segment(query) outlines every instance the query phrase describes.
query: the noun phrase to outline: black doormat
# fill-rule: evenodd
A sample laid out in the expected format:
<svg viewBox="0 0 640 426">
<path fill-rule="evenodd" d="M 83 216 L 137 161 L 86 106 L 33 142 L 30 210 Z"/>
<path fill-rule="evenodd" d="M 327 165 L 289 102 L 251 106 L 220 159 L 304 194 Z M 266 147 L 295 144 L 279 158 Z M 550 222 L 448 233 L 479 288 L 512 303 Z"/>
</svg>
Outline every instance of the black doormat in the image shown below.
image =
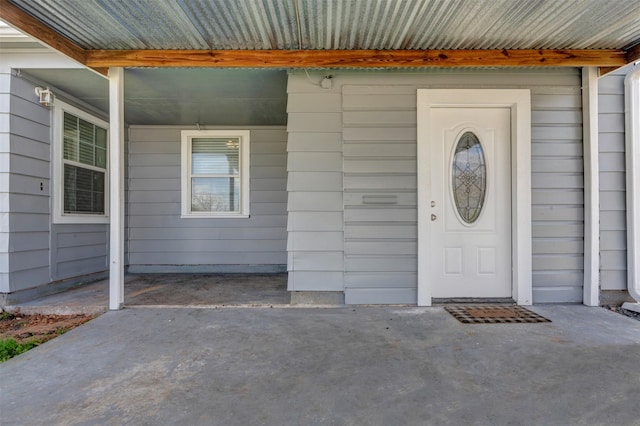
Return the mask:
<svg viewBox="0 0 640 426">
<path fill-rule="evenodd" d="M 550 320 L 520 306 L 496 305 L 470 305 L 464 306 L 459 305 L 455 306 L 446 306 L 444 309 L 461 322 L 469 324 L 489 324 L 512 323 L 538 323 L 551 322 Z"/>
</svg>

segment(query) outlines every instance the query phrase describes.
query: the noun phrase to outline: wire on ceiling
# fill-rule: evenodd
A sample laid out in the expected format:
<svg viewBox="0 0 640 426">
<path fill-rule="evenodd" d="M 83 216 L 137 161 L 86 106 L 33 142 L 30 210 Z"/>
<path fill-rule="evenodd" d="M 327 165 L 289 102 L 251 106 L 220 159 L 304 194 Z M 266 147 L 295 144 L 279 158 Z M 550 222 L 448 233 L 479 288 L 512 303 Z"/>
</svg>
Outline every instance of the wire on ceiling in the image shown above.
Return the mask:
<svg viewBox="0 0 640 426">
<path fill-rule="evenodd" d="M 294 0 L 294 5 L 296 21 L 297 28 L 298 34 L 298 49 L 302 51 L 302 33 L 300 17 L 299 8 L 299 0 Z M 306 68 L 304 68 L 305 73 L 310 83 L 318 87 L 322 87 L 322 83 L 317 83 L 312 80 Z"/>
</svg>

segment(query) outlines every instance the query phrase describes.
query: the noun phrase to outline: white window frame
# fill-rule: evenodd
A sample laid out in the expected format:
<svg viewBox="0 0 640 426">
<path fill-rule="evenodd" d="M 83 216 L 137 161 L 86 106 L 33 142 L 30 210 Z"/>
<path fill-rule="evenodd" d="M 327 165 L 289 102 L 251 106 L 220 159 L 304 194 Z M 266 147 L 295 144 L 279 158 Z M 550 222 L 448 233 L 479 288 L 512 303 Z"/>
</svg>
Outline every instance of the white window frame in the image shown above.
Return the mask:
<svg viewBox="0 0 640 426">
<path fill-rule="evenodd" d="M 71 105 L 57 99 L 54 101 L 53 139 L 53 223 L 66 224 L 109 224 L 109 168 L 108 153 L 110 149 L 109 144 L 109 123 Z M 104 214 L 64 213 L 64 111 L 107 130 L 107 163 L 105 169 L 105 189 Z M 102 170 L 102 168 L 97 168 L 87 165 L 81 165 L 89 169 Z"/>
<path fill-rule="evenodd" d="M 250 214 L 250 130 L 183 130 L 181 133 L 181 218 L 249 218 Z M 240 140 L 239 149 L 240 171 L 240 200 L 239 212 L 191 212 L 191 147 L 192 139 L 197 138 L 209 138 L 207 137 L 220 138 L 237 138 Z"/>
</svg>

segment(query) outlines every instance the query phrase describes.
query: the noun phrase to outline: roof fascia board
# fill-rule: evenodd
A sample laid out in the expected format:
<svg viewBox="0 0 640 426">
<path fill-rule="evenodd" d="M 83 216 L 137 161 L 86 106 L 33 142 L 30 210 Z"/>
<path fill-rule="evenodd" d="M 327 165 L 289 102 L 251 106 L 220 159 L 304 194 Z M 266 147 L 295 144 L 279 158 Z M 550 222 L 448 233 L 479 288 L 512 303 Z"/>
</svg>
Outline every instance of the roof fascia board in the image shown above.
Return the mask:
<svg viewBox="0 0 640 426">
<path fill-rule="evenodd" d="M 581 67 L 588 66 L 611 67 L 620 67 L 626 64 L 626 55 L 624 50 L 609 49 L 611 50 L 86 50 L 86 65 L 90 67 L 200 67 L 223 68 L 408 68 L 433 67 L 511 67 L 528 66 Z"/>
<path fill-rule="evenodd" d="M 8 26 L 0 26 L 0 38 L 2 41 L 21 42 L 31 42 L 38 41 L 31 37 L 28 36 L 12 27 Z"/>
<path fill-rule="evenodd" d="M 86 69 L 85 66 L 60 53 L 47 49 L 44 51 L 40 49 L 35 50 L 23 49 L 25 50 L 9 49 L 4 50 L 0 48 L 0 54 L 2 54 L 2 62 L 12 68 L 21 69 L 49 69 L 53 68 L 62 69 Z"/>
</svg>

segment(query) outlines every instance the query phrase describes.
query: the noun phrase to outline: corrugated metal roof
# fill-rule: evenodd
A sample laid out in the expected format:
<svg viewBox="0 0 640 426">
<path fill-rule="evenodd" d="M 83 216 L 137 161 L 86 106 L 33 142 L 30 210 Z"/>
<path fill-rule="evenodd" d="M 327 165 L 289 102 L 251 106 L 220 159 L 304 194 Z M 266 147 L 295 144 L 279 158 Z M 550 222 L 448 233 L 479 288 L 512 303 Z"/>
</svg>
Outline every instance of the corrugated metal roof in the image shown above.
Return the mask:
<svg viewBox="0 0 640 426">
<path fill-rule="evenodd" d="M 312 0 L 30 0 L 8 0 L 86 49 L 299 49 L 441 49 L 616 49 L 627 48 L 640 42 L 640 0 Z M 298 36 L 295 1 L 298 1 L 301 40 Z"/>
</svg>

